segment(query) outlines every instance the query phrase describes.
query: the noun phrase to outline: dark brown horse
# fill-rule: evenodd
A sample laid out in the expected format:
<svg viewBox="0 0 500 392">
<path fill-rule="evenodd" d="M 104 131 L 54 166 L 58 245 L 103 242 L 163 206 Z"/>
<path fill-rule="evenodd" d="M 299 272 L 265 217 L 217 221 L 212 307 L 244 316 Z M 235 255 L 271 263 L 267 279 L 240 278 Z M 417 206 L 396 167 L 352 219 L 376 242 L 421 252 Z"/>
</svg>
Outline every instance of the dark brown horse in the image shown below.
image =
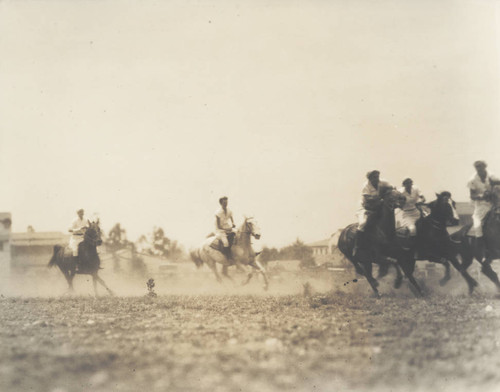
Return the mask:
<svg viewBox="0 0 500 392">
<path fill-rule="evenodd" d="M 436 199 L 427 205 L 430 210 L 430 214 L 417 221 L 416 260 L 425 260 L 436 263 L 443 264 L 445 268 L 445 275 L 440 281 L 440 286 L 445 284 L 451 279 L 450 268 L 450 262 L 466 281 L 469 289 L 469 293 L 472 293 L 474 289 L 478 284 L 468 273 L 462 266 L 458 260 L 458 247 L 456 242 L 454 242 L 448 233 L 447 228 L 449 226 L 457 225 L 459 222 L 454 202 L 451 198 L 451 194 L 445 191 L 438 194 Z"/>
<path fill-rule="evenodd" d="M 491 264 L 493 260 L 500 259 L 500 186 L 497 185 L 493 187 L 490 199 L 492 203 L 492 207 L 486 216 L 483 223 L 483 242 L 474 241 L 474 238 L 467 235 L 472 225 L 468 225 L 452 236 L 454 240 L 459 243 L 459 253 L 462 260 L 462 268 L 465 272 L 475 258 L 481 265 L 481 272 L 485 274 L 495 285 L 500 294 L 500 282 L 497 273 L 492 269 Z"/>
<path fill-rule="evenodd" d="M 69 290 L 73 292 L 73 279 L 76 274 L 91 275 L 93 279 L 93 284 L 96 297 L 97 295 L 97 281 L 106 289 L 110 295 L 114 294 L 97 274 L 100 268 L 100 259 L 96 248 L 102 244 L 101 233 L 99 226 L 99 222 L 88 222 L 89 226 L 86 228 L 83 241 L 78 246 L 78 257 L 74 257 L 71 250 L 60 245 L 55 245 L 53 255 L 48 265 L 49 267 L 58 266 L 68 282 Z"/>
<path fill-rule="evenodd" d="M 417 296 L 422 296 L 422 291 L 413 276 L 415 264 L 411 251 L 402 247 L 396 237 L 394 210 L 404 204 L 404 196 L 392 187 L 381 192 L 382 202 L 377 211 L 365 229 L 365 239 L 363 248 L 359 248 L 355 255 L 353 254 L 356 232 L 358 224 L 352 224 L 348 226 L 341 232 L 338 243 L 339 249 L 354 266 L 358 274 L 365 276 L 376 296 L 379 296 L 377 280 L 372 276 L 372 262 L 380 266 L 379 272 L 384 271 L 377 277 L 381 278 L 387 271 L 388 263 L 396 268 L 397 276 L 395 283 L 396 288 L 400 287 L 403 276 L 401 269 L 414 287 Z"/>
</svg>

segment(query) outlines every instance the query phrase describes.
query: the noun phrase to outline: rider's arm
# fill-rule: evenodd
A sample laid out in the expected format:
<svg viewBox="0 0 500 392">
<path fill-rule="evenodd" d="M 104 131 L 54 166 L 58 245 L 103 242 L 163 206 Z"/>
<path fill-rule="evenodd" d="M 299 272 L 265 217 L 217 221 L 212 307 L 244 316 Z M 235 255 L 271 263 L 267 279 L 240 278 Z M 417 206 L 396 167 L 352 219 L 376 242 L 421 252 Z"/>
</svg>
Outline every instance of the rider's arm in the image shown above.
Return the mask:
<svg viewBox="0 0 500 392">
<path fill-rule="evenodd" d="M 426 200 L 425 197 L 420 190 L 420 189 L 417 188 L 418 200 L 417 202 L 420 203 L 425 203 Z"/>
<path fill-rule="evenodd" d="M 220 217 L 218 216 L 216 216 L 216 225 L 217 229 L 222 230 L 222 228 L 220 222 Z"/>
<path fill-rule="evenodd" d="M 484 200 L 484 197 L 480 196 L 478 191 L 475 189 L 470 189 L 470 196 L 471 200 Z"/>
</svg>

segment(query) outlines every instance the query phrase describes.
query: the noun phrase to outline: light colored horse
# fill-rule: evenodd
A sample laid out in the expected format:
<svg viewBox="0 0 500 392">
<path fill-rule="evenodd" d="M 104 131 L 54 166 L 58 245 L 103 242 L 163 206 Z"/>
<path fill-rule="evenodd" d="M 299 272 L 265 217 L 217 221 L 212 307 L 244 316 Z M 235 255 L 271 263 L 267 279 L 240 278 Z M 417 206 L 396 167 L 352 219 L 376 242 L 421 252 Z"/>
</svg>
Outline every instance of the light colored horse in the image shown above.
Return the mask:
<svg viewBox="0 0 500 392">
<path fill-rule="evenodd" d="M 231 280 L 233 279 L 228 275 L 228 267 L 235 264 L 239 269 L 243 269 L 242 265 L 253 267 L 251 271 L 248 275 L 246 281 L 242 284 L 247 284 L 256 272 L 262 274 L 264 281 L 264 289 L 268 290 L 268 280 L 267 273 L 263 265 L 257 259 L 251 243 L 251 237 L 260 238 L 260 229 L 254 218 L 245 218 L 244 223 L 238 228 L 231 250 L 234 261 L 229 261 L 223 253 L 211 247 L 214 237 L 212 236 L 206 239 L 200 247 L 190 252 L 191 258 L 199 269 L 205 263 L 213 271 L 218 282 L 223 282 L 217 270 L 217 262 L 223 266 L 222 271 L 223 276 Z"/>
</svg>

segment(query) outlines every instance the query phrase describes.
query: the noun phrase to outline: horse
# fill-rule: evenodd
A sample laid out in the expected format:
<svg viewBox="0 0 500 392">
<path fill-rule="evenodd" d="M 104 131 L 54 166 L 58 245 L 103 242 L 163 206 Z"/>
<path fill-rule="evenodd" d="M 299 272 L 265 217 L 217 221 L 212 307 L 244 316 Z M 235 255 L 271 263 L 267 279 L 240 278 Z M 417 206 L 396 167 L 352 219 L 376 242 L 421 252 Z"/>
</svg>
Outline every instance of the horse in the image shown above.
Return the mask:
<svg viewBox="0 0 500 392">
<path fill-rule="evenodd" d="M 96 248 L 102 244 L 101 233 L 99 225 L 99 219 L 95 222 L 88 221 L 89 225 L 85 230 L 83 241 L 78 246 L 78 258 L 74 257 L 70 249 L 60 245 L 55 245 L 52 257 L 48 263 L 48 267 L 58 266 L 67 281 L 69 287 L 69 291 L 74 291 L 73 284 L 73 279 L 76 274 L 91 275 L 93 279 L 93 284 L 96 297 L 97 295 L 97 281 L 107 290 L 109 294 L 113 295 L 113 293 L 103 280 L 97 275 L 100 268 L 100 259 Z"/>
<path fill-rule="evenodd" d="M 467 282 L 470 295 L 478 284 L 468 273 L 462 266 L 458 260 L 458 251 L 457 244 L 451 238 L 447 231 L 447 227 L 459 224 L 459 218 L 453 201 L 449 192 L 445 191 L 435 195 L 437 199 L 426 205 L 430 210 L 430 214 L 419 219 L 416 224 L 417 230 L 417 237 L 413 247 L 416 260 L 425 260 L 444 265 L 445 269 L 445 275 L 439 282 L 442 287 L 451 279 L 450 270 L 450 262 Z"/>
<path fill-rule="evenodd" d="M 497 273 L 492 269 L 491 264 L 493 260 L 500 259 L 500 186 L 495 184 L 490 195 L 490 200 L 492 205 L 483 222 L 483 243 L 474 241 L 474 237 L 467 236 L 467 234 L 471 228 L 471 224 L 465 226 L 451 237 L 459 244 L 458 249 L 460 257 L 462 261 L 462 268 L 465 272 L 475 258 L 481 265 L 481 272 L 487 276 L 495 285 L 500 294 L 500 282 Z"/>
<path fill-rule="evenodd" d="M 244 269 L 240 266 L 244 265 L 252 267 L 251 271 L 248 275 L 246 281 L 242 284 L 247 284 L 251 279 L 255 272 L 262 274 L 264 281 L 264 289 L 267 290 L 269 284 L 266 270 L 260 261 L 256 259 L 257 254 L 253 251 L 251 243 L 251 236 L 255 237 L 256 239 L 260 239 L 260 229 L 254 218 L 246 218 L 237 231 L 231 250 L 233 261 L 229 261 L 222 252 L 211 247 L 214 237 L 210 236 L 206 239 L 200 247 L 191 251 L 190 254 L 192 260 L 199 269 L 205 263 L 214 273 L 217 281 L 221 284 L 222 280 L 217 270 L 216 263 L 223 265 L 222 272 L 223 276 L 231 280 L 233 279 L 228 275 L 228 267 L 235 264 L 239 269 Z"/>
<path fill-rule="evenodd" d="M 358 224 L 354 223 L 348 226 L 341 232 L 338 243 L 339 249 L 354 266 L 358 274 L 365 276 L 373 291 L 375 296 L 380 297 L 377 287 L 378 283 L 372 274 L 372 262 L 380 265 L 378 278 L 383 277 L 387 272 L 390 265 L 395 267 L 397 275 L 394 286 L 399 289 L 403 278 L 402 270 L 416 291 L 415 295 L 422 296 L 422 291 L 413 276 L 415 261 L 411 256 L 410 251 L 401 246 L 396 237 L 395 222 L 395 208 L 401 207 L 405 200 L 404 195 L 391 187 L 380 191 L 382 202 L 365 229 L 366 244 L 353 255 L 354 244 Z"/>
</svg>

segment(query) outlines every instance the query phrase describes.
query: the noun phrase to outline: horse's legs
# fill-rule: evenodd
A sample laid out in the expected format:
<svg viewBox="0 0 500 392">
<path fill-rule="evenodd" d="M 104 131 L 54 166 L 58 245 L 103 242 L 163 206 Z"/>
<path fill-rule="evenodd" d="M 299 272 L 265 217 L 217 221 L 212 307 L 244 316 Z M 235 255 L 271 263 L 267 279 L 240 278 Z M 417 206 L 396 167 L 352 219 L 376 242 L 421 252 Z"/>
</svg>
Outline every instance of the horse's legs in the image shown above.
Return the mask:
<svg viewBox="0 0 500 392">
<path fill-rule="evenodd" d="M 442 264 L 445 268 L 445 274 L 443 278 L 439 281 L 440 286 L 444 286 L 451 278 L 450 262 L 449 264 L 448 260 L 444 259 L 444 261 L 437 261 L 437 262 Z"/>
<path fill-rule="evenodd" d="M 246 279 L 242 284 L 242 286 L 247 285 L 249 283 L 253 276 L 253 270 L 251 270 L 249 274 L 248 274 Z"/>
<path fill-rule="evenodd" d="M 210 260 L 211 261 L 207 261 L 207 264 L 212 271 L 214 272 L 217 282 L 222 283 L 222 280 L 217 270 L 216 264 L 214 261 Z"/>
<path fill-rule="evenodd" d="M 500 282 L 497 273 L 491 268 L 492 259 L 491 259 L 487 257 L 484 261 L 480 262 L 482 266 L 481 268 L 481 272 L 487 276 L 496 286 L 498 291 L 500 292 Z"/>
<path fill-rule="evenodd" d="M 60 265 L 59 264 L 59 269 L 60 269 L 64 276 L 67 281 L 68 285 L 68 291 L 73 292 L 74 290 L 73 283 L 74 273 L 72 273 L 72 271 L 65 269 Z"/>
<path fill-rule="evenodd" d="M 379 263 L 379 268 L 378 272 L 377 279 L 380 279 L 384 277 L 388 274 L 389 268 L 389 263 L 381 263 L 380 265 Z"/>
<path fill-rule="evenodd" d="M 399 265 L 400 264 L 395 264 L 394 266 L 396 270 L 396 274 L 397 274 L 394 284 L 394 288 L 399 289 L 401 286 L 403 278 L 403 274 Z"/>
<path fill-rule="evenodd" d="M 228 275 L 228 265 L 223 265 L 222 270 L 222 275 L 229 280 L 233 282 L 234 282 L 233 278 L 232 277 Z"/>
<path fill-rule="evenodd" d="M 267 274 L 264 267 L 263 266 L 260 261 L 256 260 L 255 259 L 255 264 L 256 264 L 259 271 L 262 275 L 264 280 L 264 290 L 267 291 L 269 286 Z"/>
<path fill-rule="evenodd" d="M 114 295 L 114 293 L 106 284 L 103 279 L 99 277 L 97 273 L 96 273 L 92 275 L 93 279 L 93 283 L 94 287 L 95 295 L 98 296 L 97 289 L 97 282 L 98 282 L 107 290 L 110 295 Z"/>
<path fill-rule="evenodd" d="M 372 266 L 371 261 L 367 261 L 367 262 L 360 263 L 360 266 L 363 270 L 363 274 L 366 278 L 372 289 L 376 297 L 380 297 L 380 295 L 377 288 L 379 284 L 373 276 L 372 273 Z"/>
<path fill-rule="evenodd" d="M 256 271 L 261 273 L 263 277 L 264 281 L 264 290 L 267 291 L 268 289 L 269 284 L 267 274 L 264 267 L 263 266 L 259 261 L 256 260 L 249 262 L 249 266 L 253 268 L 249 274 L 248 273 L 247 279 L 241 285 L 245 285 L 249 283 L 253 276 L 256 269 Z"/>
<path fill-rule="evenodd" d="M 463 269 L 455 255 L 449 255 L 448 258 L 454 267 L 456 269 L 460 272 L 462 276 L 466 281 L 468 286 L 469 291 L 469 295 L 473 293 L 474 289 L 478 285 L 477 281 L 470 276 L 466 269 Z"/>
<path fill-rule="evenodd" d="M 419 297 L 423 297 L 423 292 L 416 280 L 413 274 L 415 267 L 416 261 L 412 254 L 414 252 L 409 252 L 408 255 L 402 256 L 400 260 L 400 265 L 405 275 L 408 279 L 414 289 L 413 292 L 415 296 Z"/>
<path fill-rule="evenodd" d="M 97 285 L 97 275 L 95 274 L 92 275 L 93 280 L 93 284 L 94 292 L 96 297 L 98 296 Z"/>
</svg>

